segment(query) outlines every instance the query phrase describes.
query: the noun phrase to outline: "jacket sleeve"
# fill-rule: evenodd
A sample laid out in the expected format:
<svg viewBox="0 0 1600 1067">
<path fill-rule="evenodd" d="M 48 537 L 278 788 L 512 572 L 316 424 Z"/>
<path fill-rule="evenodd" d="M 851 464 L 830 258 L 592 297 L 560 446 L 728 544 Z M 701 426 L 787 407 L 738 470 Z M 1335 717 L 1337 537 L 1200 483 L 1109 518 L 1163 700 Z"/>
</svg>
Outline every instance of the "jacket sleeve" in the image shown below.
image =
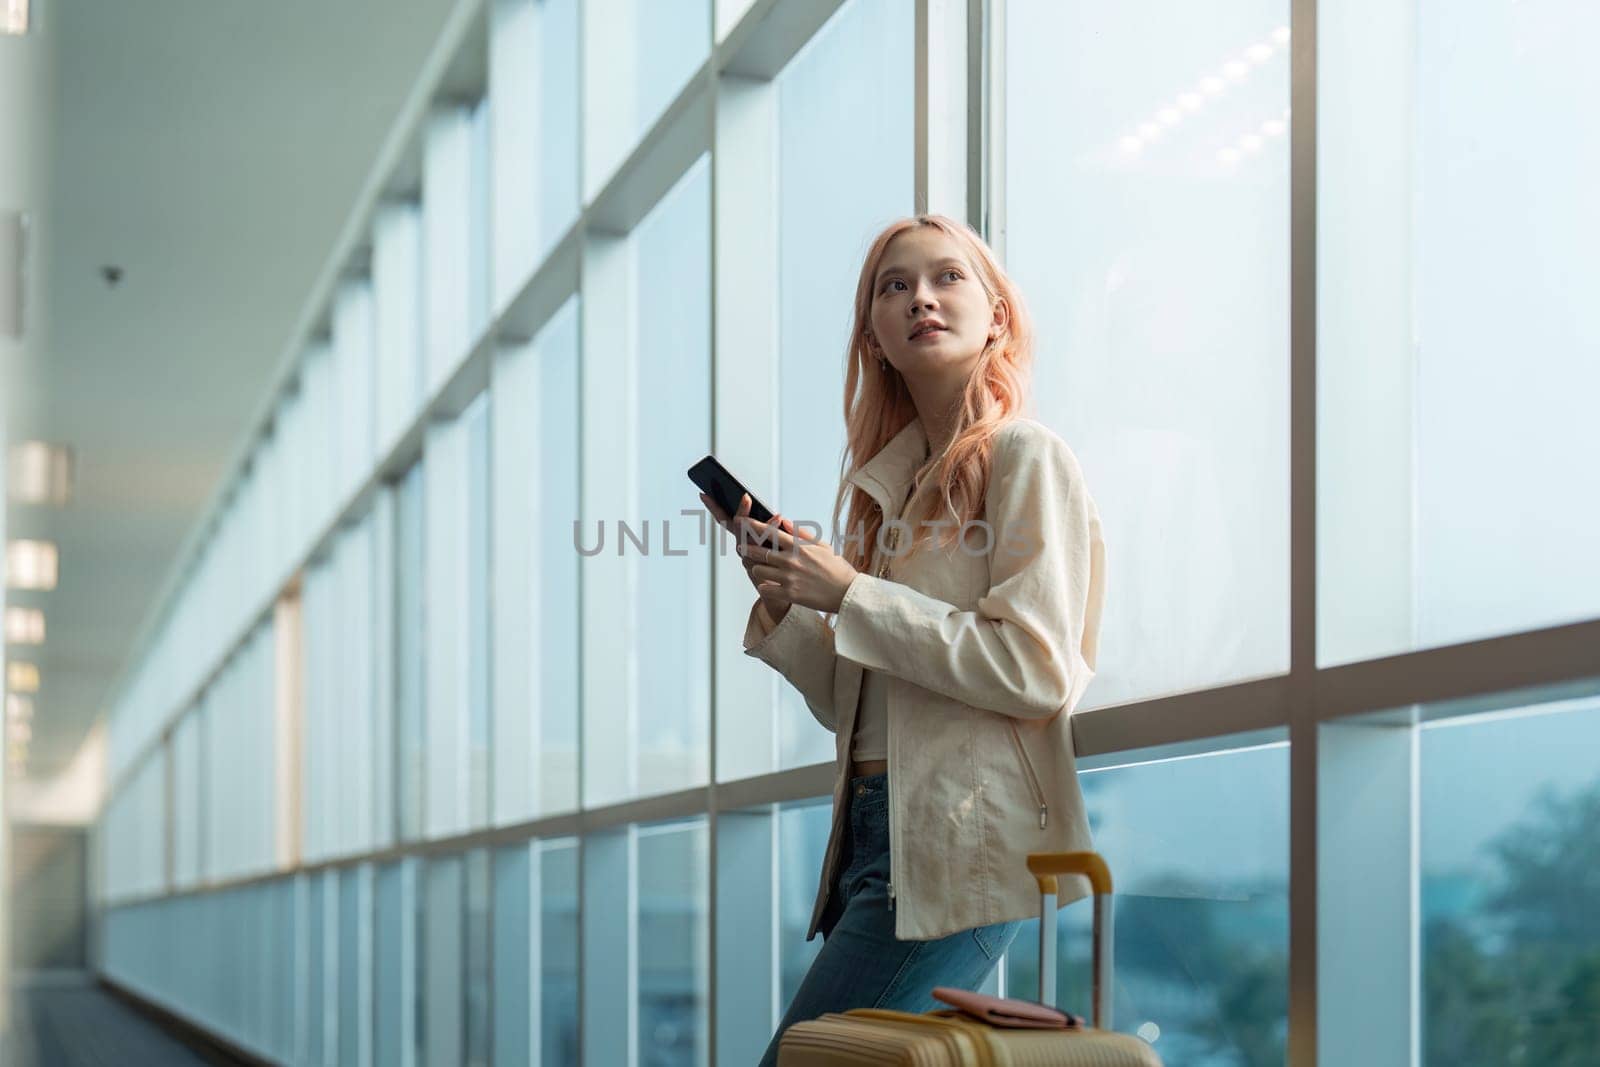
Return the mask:
<svg viewBox="0 0 1600 1067">
<path fill-rule="evenodd" d="M 833 632 L 836 654 L 872 670 L 884 671 L 972 706 L 1020 718 L 1048 718 L 1063 710 L 1070 714 L 1093 676 L 1104 585 L 1104 547 L 1098 514 L 1074 455 L 1061 439 L 1040 424 L 998 441 L 986 500 L 991 536 L 990 587 L 970 612 L 901 584 L 864 573 L 853 579 L 841 603 Z"/>
<path fill-rule="evenodd" d="M 760 600 L 751 609 L 744 638 L 745 654 L 759 659 L 775 669 L 799 691 L 812 714 L 822 726 L 836 733 L 837 718 L 832 695 L 835 663 L 834 631 L 815 610 L 793 604 L 772 631 L 764 634 L 757 612 Z"/>
</svg>

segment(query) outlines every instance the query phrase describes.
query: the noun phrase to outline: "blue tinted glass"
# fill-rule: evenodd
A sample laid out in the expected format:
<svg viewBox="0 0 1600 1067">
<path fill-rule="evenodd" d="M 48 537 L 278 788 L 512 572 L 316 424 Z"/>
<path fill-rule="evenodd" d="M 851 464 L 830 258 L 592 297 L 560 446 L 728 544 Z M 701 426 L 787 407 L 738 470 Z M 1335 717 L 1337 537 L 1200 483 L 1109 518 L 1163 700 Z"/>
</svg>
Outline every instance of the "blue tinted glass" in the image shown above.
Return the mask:
<svg viewBox="0 0 1600 1067">
<path fill-rule="evenodd" d="M 1420 738 L 1424 1064 L 1591 1064 L 1600 1039 L 1600 844 L 1600 703 L 1592 699 L 1545 709 L 1550 714 L 1499 716 L 1425 728 Z"/>
<path fill-rule="evenodd" d="M 1287 1027 L 1288 748 L 1273 746 L 1080 774 L 1096 847 L 1105 856 L 1116 882 L 1114 1028 L 1146 1037 L 1168 1063 L 1282 1064 Z M 1059 912 L 1056 1004 L 1086 1017 L 1090 1014 L 1091 905 L 1082 899 Z M 1031 999 L 1038 995 L 1038 921 L 1026 921 L 1008 955 L 1007 993 Z"/>
</svg>

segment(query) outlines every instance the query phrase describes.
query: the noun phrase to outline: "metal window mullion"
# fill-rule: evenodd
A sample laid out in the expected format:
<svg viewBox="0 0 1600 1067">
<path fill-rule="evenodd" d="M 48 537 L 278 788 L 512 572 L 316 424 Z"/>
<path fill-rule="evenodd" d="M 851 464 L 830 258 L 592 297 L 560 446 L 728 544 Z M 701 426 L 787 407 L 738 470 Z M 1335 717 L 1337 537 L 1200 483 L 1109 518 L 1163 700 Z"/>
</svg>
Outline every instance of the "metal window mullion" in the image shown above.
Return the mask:
<svg viewBox="0 0 1600 1067">
<path fill-rule="evenodd" d="M 1316 716 L 1316 507 L 1317 503 L 1316 286 L 1317 233 L 1316 56 L 1317 0 L 1291 0 L 1290 94 L 1291 98 L 1289 239 L 1290 261 L 1290 659 L 1288 712 L 1290 735 L 1288 1062 L 1291 1067 L 1316 1067 L 1318 1015 L 1318 726 Z"/>
</svg>

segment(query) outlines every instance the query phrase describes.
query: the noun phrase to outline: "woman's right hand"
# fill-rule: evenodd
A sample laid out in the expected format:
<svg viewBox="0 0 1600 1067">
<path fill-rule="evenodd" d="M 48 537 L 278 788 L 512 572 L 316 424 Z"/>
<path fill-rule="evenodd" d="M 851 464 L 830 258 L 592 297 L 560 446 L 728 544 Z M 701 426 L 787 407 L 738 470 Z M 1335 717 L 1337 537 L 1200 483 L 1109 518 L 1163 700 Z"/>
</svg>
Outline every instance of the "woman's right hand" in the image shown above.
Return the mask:
<svg viewBox="0 0 1600 1067">
<path fill-rule="evenodd" d="M 719 525 L 733 535 L 737 545 L 755 540 L 746 523 L 751 509 L 751 498 L 748 493 L 742 494 L 737 511 L 730 517 L 706 493 L 700 492 L 700 499 Z M 759 583 L 751 571 L 757 561 L 740 554 L 739 559 L 743 565 L 748 578 L 757 590 L 762 609 L 775 627 L 784 618 L 790 606 L 787 601 L 776 601 L 761 593 Z M 792 522 L 776 513 L 770 521 L 793 536 L 807 536 L 797 532 Z"/>
</svg>

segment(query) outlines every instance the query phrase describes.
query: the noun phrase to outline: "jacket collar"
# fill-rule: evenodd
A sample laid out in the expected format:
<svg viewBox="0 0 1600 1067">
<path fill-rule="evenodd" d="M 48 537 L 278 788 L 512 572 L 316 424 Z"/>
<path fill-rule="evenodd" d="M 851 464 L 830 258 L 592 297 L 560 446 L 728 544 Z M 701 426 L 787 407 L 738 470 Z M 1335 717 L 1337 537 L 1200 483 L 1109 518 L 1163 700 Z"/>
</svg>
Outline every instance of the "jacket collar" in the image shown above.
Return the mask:
<svg viewBox="0 0 1600 1067">
<path fill-rule="evenodd" d="M 886 515 L 892 515 L 904 501 L 915 474 L 928 458 L 928 441 L 920 418 L 913 416 L 910 422 L 885 444 L 879 452 L 847 477 L 846 481 L 859 487 L 875 499 Z"/>
</svg>

